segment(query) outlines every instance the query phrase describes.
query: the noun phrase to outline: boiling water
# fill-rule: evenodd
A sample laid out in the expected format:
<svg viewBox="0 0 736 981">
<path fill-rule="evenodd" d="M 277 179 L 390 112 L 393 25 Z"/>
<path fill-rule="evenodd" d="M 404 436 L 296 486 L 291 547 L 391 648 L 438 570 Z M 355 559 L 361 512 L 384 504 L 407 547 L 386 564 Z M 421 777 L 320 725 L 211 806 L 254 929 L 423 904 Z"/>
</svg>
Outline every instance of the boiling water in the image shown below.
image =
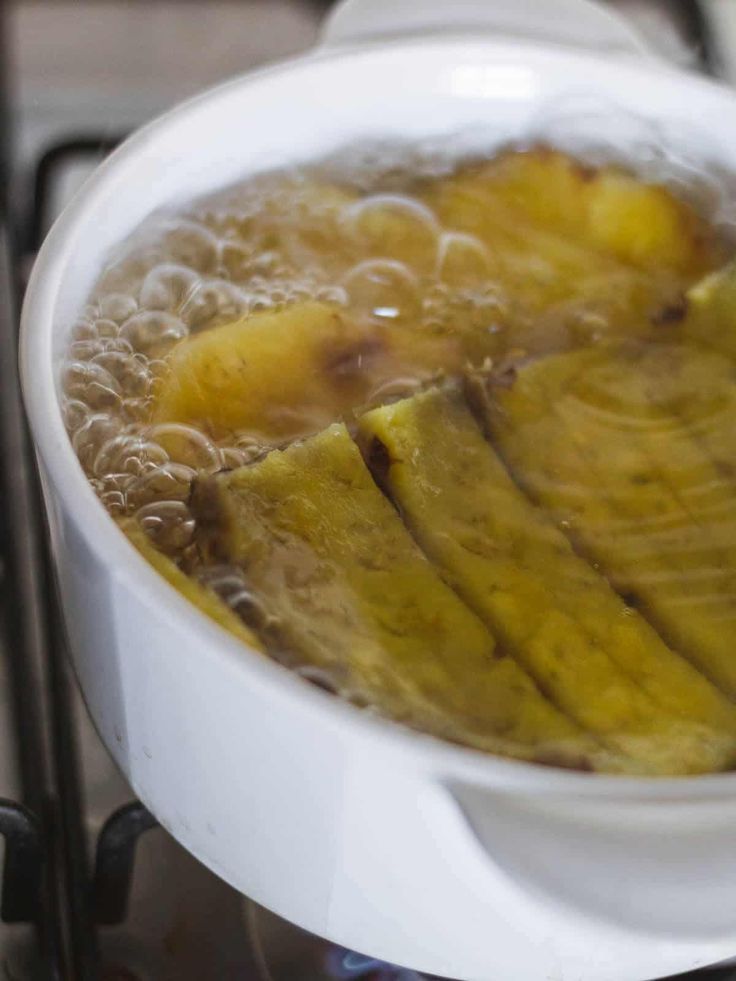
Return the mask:
<svg viewBox="0 0 736 981">
<path fill-rule="evenodd" d="M 150 414 L 171 347 L 190 335 L 258 312 L 280 309 L 299 300 L 313 299 L 345 307 L 360 318 L 398 325 L 413 322 L 434 329 L 459 315 L 494 331 L 504 311 L 505 299 L 495 283 L 478 280 L 487 265 L 487 249 L 477 238 L 443 229 L 428 207 L 398 188 L 396 171 L 383 176 L 391 192 L 376 190 L 357 200 L 340 191 L 316 192 L 312 174 L 298 172 L 263 178 L 206 200 L 181 216 L 153 216 L 108 265 L 74 328 L 63 375 L 64 418 L 77 455 L 99 497 L 113 515 L 134 515 L 161 550 L 181 558 L 193 540 L 195 525 L 187 504 L 194 475 L 238 466 L 257 458 L 266 448 L 257 434 L 240 431 L 217 437 L 180 424 L 151 425 Z M 372 213 L 395 213 L 409 230 L 418 265 L 413 268 L 396 259 L 382 256 L 380 244 L 371 240 Z M 385 389 L 386 398 L 411 391 L 412 379 L 398 378 Z M 351 189 L 367 180 L 364 170 L 345 185 Z"/>
<path fill-rule="evenodd" d="M 169 354 L 190 336 L 265 311 L 278 311 L 302 300 L 318 300 L 344 310 L 359 324 L 462 338 L 468 363 L 485 366 L 597 344 L 617 331 L 647 342 L 659 329 L 653 311 L 661 308 L 664 323 L 689 283 L 669 270 L 623 271 L 620 266 L 591 267 L 561 239 L 552 245 L 544 232 L 526 244 L 523 232 L 508 224 L 503 233 L 518 267 L 475 230 L 472 213 L 462 228 L 442 221 L 433 189 L 466 168 L 441 156 L 388 154 L 337 157 L 323 165 L 258 177 L 198 201 L 180 214 L 154 214 L 110 259 L 72 332 L 63 378 L 63 408 L 70 439 L 93 488 L 112 516 L 135 518 L 157 547 L 220 597 L 247 622 L 268 632 L 268 618 L 238 567 L 202 565 L 190 499 L 195 478 L 257 461 L 275 444 L 261 432 L 153 421 L 153 406 L 170 370 Z M 412 393 L 428 381 L 411 370 L 385 380 L 366 397 L 366 406 L 381 404 Z M 727 213 L 725 194 L 695 180 L 685 189 L 717 225 L 720 209 Z M 331 673 L 313 667 L 300 667 L 307 680 L 362 703 L 362 693 L 343 691 Z M 715 232 L 711 268 L 730 252 L 723 236 Z M 653 315 L 632 329 L 629 304 L 635 302 Z M 595 395 L 589 412 L 602 413 Z M 272 651 L 289 662 L 289 652 Z"/>
<path fill-rule="evenodd" d="M 262 177 L 206 199 L 181 215 L 153 215 L 109 262 L 73 330 L 63 377 L 64 415 L 73 446 L 97 494 L 112 514 L 135 516 L 161 550 L 181 558 L 193 540 L 195 525 L 187 503 L 194 474 L 239 466 L 257 458 L 266 449 L 258 433 L 243 432 L 213 435 L 181 424 L 151 425 L 151 409 L 172 347 L 190 335 L 264 310 L 277 310 L 300 300 L 316 299 L 343 307 L 364 320 L 400 325 L 415 324 L 436 332 L 462 321 L 464 329 L 502 332 L 514 299 L 493 278 L 490 251 L 478 237 L 442 226 L 430 208 L 410 193 L 418 179 L 439 180 L 455 167 L 446 157 L 382 148 L 381 153 L 355 152 L 337 158 L 321 168 Z M 414 264 L 392 257 L 391 243 L 380 240 L 372 220 L 394 214 L 401 223 L 399 251 L 410 251 Z M 572 318 L 566 308 L 564 332 L 595 333 L 601 322 L 598 312 L 582 309 Z M 408 394 L 414 382 L 399 377 L 375 395 L 378 400 Z M 321 183 L 338 172 L 342 183 Z M 545 322 L 546 334 L 562 330 Z M 546 343 L 565 347 L 565 337 Z"/>
</svg>

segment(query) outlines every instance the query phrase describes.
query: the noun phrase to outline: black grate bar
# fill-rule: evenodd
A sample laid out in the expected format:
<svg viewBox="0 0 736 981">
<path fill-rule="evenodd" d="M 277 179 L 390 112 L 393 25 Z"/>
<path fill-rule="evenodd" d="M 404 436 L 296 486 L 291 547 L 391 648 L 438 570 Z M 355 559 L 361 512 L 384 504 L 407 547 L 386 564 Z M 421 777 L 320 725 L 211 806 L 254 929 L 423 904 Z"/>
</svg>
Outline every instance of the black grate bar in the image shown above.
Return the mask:
<svg viewBox="0 0 736 981">
<path fill-rule="evenodd" d="M 48 217 L 49 199 L 53 185 L 53 176 L 70 160 L 87 157 L 100 162 L 122 142 L 123 136 L 117 135 L 93 135 L 79 134 L 49 147 L 40 158 L 35 172 L 32 192 L 33 196 L 33 204 L 28 218 L 24 223 L 22 249 L 25 254 L 34 254 L 39 250 L 45 234 Z"/>
<path fill-rule="evenodd" d="M 42 860 L 42 850 L 39 824 L 31 812 L 23 806 L 0 798 L 0 833 L 5 839 L 5 851 L 2 884 L 1 917 L 6 923 L 38 922 L 41 910 Z"/>
<path fill-rule="evenodd" d="M 101 925 L 116 925 L 124 922 L 127 914 L 137 844 L 141 835 L 157 826 L 157 821 L 140 802 L 132 802 L 120 808 L 111 815 L 104 825 L 98 838 L 94 878 L 92 888 L 92 908 L 95 921 Z"/>
</svg>

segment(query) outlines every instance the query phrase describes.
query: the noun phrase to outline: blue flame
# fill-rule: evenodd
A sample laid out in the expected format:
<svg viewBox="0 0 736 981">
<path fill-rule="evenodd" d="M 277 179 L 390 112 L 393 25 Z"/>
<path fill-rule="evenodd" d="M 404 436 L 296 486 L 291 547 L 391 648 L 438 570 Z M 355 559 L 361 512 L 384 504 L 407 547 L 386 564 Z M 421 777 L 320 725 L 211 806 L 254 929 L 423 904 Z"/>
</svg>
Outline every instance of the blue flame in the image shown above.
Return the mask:
<svg viewBox="0 0 736 981">
<path fill-rule="evenodd" d="M 411 970 L 396 967 L 375 959 L 337 947 L 331 949 L 328 955 L 328 970 L 335 981 L 425 981 L 423 976 Z"/>
</svg>

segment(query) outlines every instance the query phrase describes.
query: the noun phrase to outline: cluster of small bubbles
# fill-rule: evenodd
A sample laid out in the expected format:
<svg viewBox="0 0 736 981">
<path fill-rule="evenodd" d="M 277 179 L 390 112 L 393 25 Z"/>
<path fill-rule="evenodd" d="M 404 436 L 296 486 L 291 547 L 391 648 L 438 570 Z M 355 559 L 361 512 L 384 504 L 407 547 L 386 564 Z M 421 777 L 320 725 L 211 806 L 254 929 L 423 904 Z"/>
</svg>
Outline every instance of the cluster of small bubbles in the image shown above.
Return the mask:
<svg viewBox="0 0 736 981">
<path fill-rule="evenodd" d="M 157 443 L 148 439 L 141 433 L 124 432 L 109 439 L 100 447 L 92 465 L 92 472 L 98 476 L 103 476 L 108 473 L 124 473 L 134 476 L 153 470 L 167 462 L 169 458 L 165 450 Z"/>
<path fill-rule="evenodd" d="M 104 505 L 113 515 L 123 516 L 127 510 L 127 489 L 132 479 L 132 475 L 128 474 L 109 473 L 96 479 L 97 483 L 97 492 Z"/>
<path fill-rule="evenodd" d="M 180 560 L 192 546 L 196 523 L 188 505 L 193 479 L 200 474 L 244 465 L 264 455 L 268 448 L 251 434 L 235 434 L 217 444 L 196 427 L 151 422 L 156 395 L 168 371 L 168 355 L 177 344 L 194 333 L 262 311 L 275 310 L 309 298 L 344 307 L 350 301 L 344 284 L 326 274 L 311 249 L 310 234 L 319 244 L 323 220 L 336 209 L 311 192 L 311 181 L 295 177 L 285 190 L 281 178 L 236 191 L 237 205 L 203 206 L 183 219 L 169 215 L 149 220 L 113 258 L 103 272 L 92 300 L 82 309 L 72 330 L 62 377 L 65 423 L 75 450 L 97 494 L 112 514 L 134 516 L 158 548 Z M 303 241 L 292 229 L 295 213 L 308 231 Z"/>
<path fill-rule="evenodd" d="M 92 361 L 75 361 L 66 365 L 63 377 L 64 390 L 68 397 L 83 402 L 92 409 L 99 410 L 118 410 L 122 403 L 121 392 L 119 384 L 111 374 L 103 366 Z"/>
<path fill-rule="evenodd" d="M 142 506 L 135 513 L 135 518 L 151 539 L 154 545 L 163 552 L 178 557 L 193 543 L 196 525 L 195 520 L 188 505 L 184 500 L 156 500 Z"/>
<path fill-rule="evenodd" d="M 251 434 L 246 433 L 234 436 L 233 444 L 229 449 L 243 458 L 245 463 L 251 463 L 259 459 L 265 455 L 270 448 L 269 444 Z M 222 453 L 226 452 L 223 448 Z"/>
<path fill-rule="evenodd" d="M 131 481 L 126 488 L 126 507 L 135 513 L 141 508 L 157 501 L 187 501 L 190 495 L 192 482 L 196 476 L 196 471 L 185 465 L 170 461 L 154 469 L 145 471 Z"/>
<path fill-rule="evenodd" d="M 457 168 L 460 155 L 457 146 L 448 151 L 447 141 L 425 141 L 419 146 L 415 143 L 390 142 L 378 140 L 370 142 L 363 141 L 345 147 L 331 155 L 319 165 L 319 173 L 325 180 L 344 183 L 363 193 L 372 193 L 378 191 L 403 191 L 417 181 L 435 179 L 448 174 Z"/>
<path fill-rule="evenodd" d="M 184 323 L 192 332 L 240 319 L 250 310 L 247 294 L 235 284 L 223 279 L 212 279 L 200 282 L 188 294 L 179 309 L 179 315 Z"/>
<path fill-rule="evenodd" d="M 441 330 L 453 330 L 459 327 L 464 331 L 483 330 L 494 333 L 501 329 L 508 313 L 507 301 L 495 283 L 486 283 L 476 288 L 451 287 L 440 281 L 428 289 L 423 298 L 422 322 L 425 327 Z"/>
<path fill-rule="evenodd" d="M 120 328 L 120 336 L 129 342 L 134 350 L 149 357 L 159 358 L 166 354 L 173 345 L 188 335 L 188 328 L 178 316 L 166 311 L 141 309 L 125 321 Z"/>
<path fill-rule="evenodd" d="M 231 564 L 202 566 L 196 572 L 196 577 L 199 582 L 214 592 L 235 612 L 250 625 L 262 629 L 273 629 L 275 622 L 258 597 L 254 595 L 247 582 L 245 575 L 241 569 Z"/>
</svg>

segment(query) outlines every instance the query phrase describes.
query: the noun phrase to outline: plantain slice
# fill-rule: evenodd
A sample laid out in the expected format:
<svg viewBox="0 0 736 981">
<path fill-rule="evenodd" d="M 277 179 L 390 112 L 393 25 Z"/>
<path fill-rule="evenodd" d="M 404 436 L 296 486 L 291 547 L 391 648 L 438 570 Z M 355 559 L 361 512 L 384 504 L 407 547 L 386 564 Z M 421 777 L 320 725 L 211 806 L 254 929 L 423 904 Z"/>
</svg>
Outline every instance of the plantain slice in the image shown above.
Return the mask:
<svg viewBox="0 0 736 981">
<path fill-rule="evenodd" d="M 723 247 L 696 212 L 661 186 L 645 184 L 615 167 L 591 168 L 562 153 L 537 147 L 527 152 L 506 152 L 486 164 L 467 168 L 448 178 L 427 182 L 419 191 L 446 228 L 474 237 L 487 251 L 490 278 L 515 300 L 510 315 L 514 346 L 535 354 L 575 347 L 603 337 L 639 336 L 651 332 L 652 324 L 673 316 L 681 304 L 682 294 L 698 277 L 722 261 Z"/>
<path fill-rule="evenodd" d="M 684 327 L 684 336 L 708 345 L 723 353 L 732 357 L 736 356 L 736 260 L 717 271 L 712 273 L 694 285 L 687 293 L 687 316 Z"/>
<path fill-rule="evenodd" d="M 121 528 L 139 552 L 168 583 L 204 613 L 251 648 L 260 651 L 264 650 L 261 642 L 254 632 L 211 590 L 201 585 L 187 575 L 169 558 L 154 547 L 146 534 L 134 519 L 126 519 L 119 522 Z"/>
<path fill-rule="evenodd" d="M 378 390 L 390 383 L 423 380 L 442 369 L 460 366 L 462 354 L 454 339 L 409 331 L 359 327 L 342 309 L 317 302 L 307 302 L 213 328 L 178 344 L 171 353 L 166 374 L 161 378 L 153 412 L 154 421 L 185 423 L 199 426 L 214 435 L 243 430 L 271 442 L 294 439 L 319 430 L 348 414 L 354 406 L 363 404 Z"/>
<path fill-rule="evenodd" d="M 602 567 L 618 590 L 641 608 L 675 650 L 687 657 L 730 695 L 736 695 L 736 580 L 734 570 L 733 488 L 724 485 L 706 453 L 685 430 L 672 402 L 656 401 L 657 382 L 641 368 L 641 356 L 614 348 L 586 351 L 546 359 L 522 368 L 510 390 L 498 390 L 485 415 L 489 428 L 512 472 L 533 498 L 553 512 L 587 556 Z"/>
<path fill-rule="evenodd" d="M 736 750 L 736 709 L 686 662 L 671 652 L 641 616 L 624 604 L 601 575 L 574 553 L 562 532 L 515 487 L 458 394 L 436 389 L 372 412 L 360 419 L 359 432 L 366 452 L 418 541 L 446 578 L 554 700 L 579 723 L 611 746 L 661 773 L 705 772 L 732 764 Z"/>
<path fill-rule="evenodd" d="M 193 497 L 207 554 L 239 565 L 270 616 L 278 647 L 292 665 L 322 669 L 338 691 L 393 718 L 429 732 L 482 749 L 579 766 L 616 768 L 615 762 L 546 700 L 514 660 L 500 653 L 489 631 L 443 582 L 409 536 L 397 514 L 377 488 L 344 425 L 337 424 L 309 440 L 270 454 L 262 462 L 201 481 Z"/>
<path fill-rule="evenodd" d="M 614 256 L 628 264 L 657 269 L 668 268 L 694 275 L 717 262 L 721 252 L 721 242 L 703 218 L 688 204 L 671 193 L 666 187 L 645 181 L 613 165 L 591 167 L 560 151 L 544 146 L 538 146 L 522 152 L 514 151 L 503 153 L 477 170 L 474 178 L 535 221 L 558 234 Z"/>
</svg>

